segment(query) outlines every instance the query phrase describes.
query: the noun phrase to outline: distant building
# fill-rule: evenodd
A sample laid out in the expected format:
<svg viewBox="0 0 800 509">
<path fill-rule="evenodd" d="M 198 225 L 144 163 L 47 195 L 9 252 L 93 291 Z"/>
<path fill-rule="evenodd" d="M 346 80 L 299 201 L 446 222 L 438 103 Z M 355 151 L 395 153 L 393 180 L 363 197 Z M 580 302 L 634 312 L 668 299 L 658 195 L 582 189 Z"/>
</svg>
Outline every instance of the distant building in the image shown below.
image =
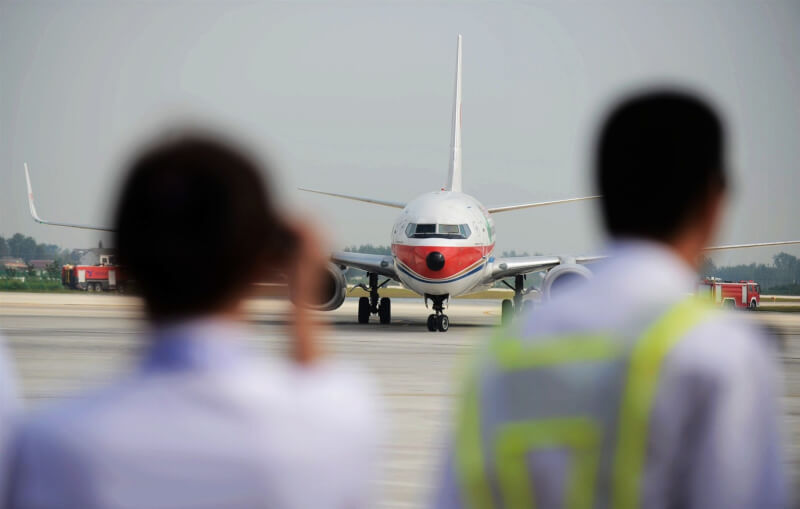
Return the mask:
<svg viewBox="0 0 800 509">
<path fill-rule="evenodd" d="M 41 276 L 42 274 L 46 273 L 48 267 L 53 264 L 54 260 L 50 259 L 45 259 L 43 260 L 30 260 L 29 265 L 37 275 Z"/>
<path fill-rule="evenodd" d="M 0 267 L 4 270 L 14 270 L 24 272 L 28 270 L 28 266 L 21 258 L 5 257 L 0 257 Z"/>
</svg>

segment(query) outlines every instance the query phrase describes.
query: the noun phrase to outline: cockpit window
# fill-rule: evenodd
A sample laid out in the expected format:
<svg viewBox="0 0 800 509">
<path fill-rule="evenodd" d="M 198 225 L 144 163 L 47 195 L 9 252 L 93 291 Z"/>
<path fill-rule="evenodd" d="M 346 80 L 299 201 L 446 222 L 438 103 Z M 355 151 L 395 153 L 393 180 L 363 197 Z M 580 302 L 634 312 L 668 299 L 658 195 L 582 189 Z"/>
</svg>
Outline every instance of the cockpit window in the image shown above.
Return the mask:
<svg viewBox="0 0 800 509">
<path fill-rule="evenodd" d="M 470 228 L 465 224 L 458 225 L 452 224 L 421 224 L 409 223 L 406 229 L 406 235 L 410 238 L 435 238 L 458 239 L 467 239 L 471 234 Z"/>
</svg>

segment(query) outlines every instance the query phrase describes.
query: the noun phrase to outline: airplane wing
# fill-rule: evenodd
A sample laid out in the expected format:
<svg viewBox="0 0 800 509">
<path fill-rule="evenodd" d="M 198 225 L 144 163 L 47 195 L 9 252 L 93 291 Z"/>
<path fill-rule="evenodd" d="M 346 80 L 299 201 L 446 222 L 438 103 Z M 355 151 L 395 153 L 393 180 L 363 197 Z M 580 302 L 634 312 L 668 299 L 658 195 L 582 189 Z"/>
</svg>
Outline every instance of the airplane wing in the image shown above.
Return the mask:
<svg viewBox="0 0 800 509">
<path fill-rule="evenodd" d="M 364 202 L 389 207 L 402 209 L 407 204 L 399 202 L 388 201 L 356 196 L 342 194 L 322 191 L 305 188 L 298 188 L 299 190 L 307 192 L 342 198 L 351 200 Z"/>
<path fill-rule="evenodd" d="M 588 264 L 605 258 L 605 256 L 588 256 L 570 257 L 548 256 L 522 256 L 518 257 L 505 257 L 495 258 L 492 263 L 490 275 L 484 283 L 490 283 L 497 280 L 524 274 L 548 270 L 563 263 L 567 263 Z"/>
<path fill-rule="evenodd" d="M 548 270 L 563 263 L 589 264 L 607 258 L 603 256 L 586 256 L 570 257 L 548 256 L 525 256 L 523 257 L 506 257 L 496 258 L 492 264 L 490 276 L 485 283 L 518 275 Z M 705 251 L 712 251 L 749 248 L 800 244 L 800 240 L 792 240 L 790 241 L 781 241 L 757 243 L 735 244 L 705 247 Z"/>
<path fill-rule="evenodd" d="M 487 209 L 489 213 L 496 213 L 516 210 L 530 208 L 561 204 L 589 200 L 599 199 L 602 196 L 590 196 L 586 197 L 582 197 L 558 200 L 514 205 L 493 207 Z"/>
<path fill-rule="evenodd" d="M 108 227 L 87 225 L 76 224 L 56 222 L 48 221 L 40 218 L 35 207 L 31 182 L 27 163 L 24 163 L 25 172 L 28 194 L 28 199 L 30 214 L 37 223 L 48 225 L 67 227 L 92 230 L 113 232 L 114 230 Z"/>
<path fill-rule="evenodd" d="M 382 255 L 339 251 L 332 253 L 331 258 L 332 262 L 337 264 L 355 268 L 382 275 L 396 280 L 398 279 L 395 271 L 393 259 L 391 255 Z"/>
<path fill-rule="evenodd" d="M 792 240 L 790 241 L 783 241 L 769 242 L 759 243 L 739 244 L 735 244 L 716 246 L 708 247 L 704 249 L 707 251 L 712 251 L 723 250 L 736 249 L 749 248 L 770 246 L 789 245 L 793 245 L 800 244 L 800 240 Z"/>
<path fill-rule="evenodd" d="M 547 270 L 563 263 L 589 264 L 606 258 L 606 256 L 587 256 L 569 257 L 547 256 L 528 256 L 524 257 L 515 257 L 495 258 L 490 275 L 486 283 L 518 275 Z M 724 250 L 800 244 L 800 240 L 791 240 L 789 241 L 781 241 L 723 245 L 706 247 L 705 251 L 713 251 Z"/>
</svg>

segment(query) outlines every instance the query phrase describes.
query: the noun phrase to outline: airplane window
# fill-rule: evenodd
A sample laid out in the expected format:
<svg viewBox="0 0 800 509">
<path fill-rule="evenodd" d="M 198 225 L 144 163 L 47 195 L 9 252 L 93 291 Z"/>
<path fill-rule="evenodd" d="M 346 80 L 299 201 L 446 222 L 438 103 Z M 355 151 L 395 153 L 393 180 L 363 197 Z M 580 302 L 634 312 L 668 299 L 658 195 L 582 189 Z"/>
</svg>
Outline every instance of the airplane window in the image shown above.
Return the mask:
<svg viewBox="0 0 800 509">
<path fill-rule="evenodd" d="M 406 236 L 409 238 L 435 238 L 458 239 L 466 239 L 471 235 L 471 231 L 468 225 L 464 224 L 460 225 L 426 224 L 419 224 L 409 223 L 406 229 Z"/>
</svg>

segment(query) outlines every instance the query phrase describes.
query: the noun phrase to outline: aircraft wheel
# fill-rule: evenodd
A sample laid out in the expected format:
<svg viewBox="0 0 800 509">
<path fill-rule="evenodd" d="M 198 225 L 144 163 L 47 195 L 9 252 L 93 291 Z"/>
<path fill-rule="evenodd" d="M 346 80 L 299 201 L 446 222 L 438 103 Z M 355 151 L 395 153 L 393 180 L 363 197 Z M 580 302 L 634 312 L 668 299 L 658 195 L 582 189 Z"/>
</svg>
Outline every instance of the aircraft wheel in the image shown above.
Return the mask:
<svg viewBox="0 0 800 509">
<path fill-rule="evenodd" d="M 505 299 L 502 301 L 501 314 L 501 325 L 508 325 L 512 319 L 514 310 L 512 301 L 509 299 Z"/>
<path fill-rule="evenodd" d="M 438 331 L 442 332 L 446 332 L 449 328 L 449 319 L 446 315 L 442 314 L 437 317 L 436 324 Z"/>
<path fill-rule="evenodd" d="M 362 324 L 368 323 L 371 312 L 369 299 L 366 297 L 362 297 L 359 299 L 358 312 L 358 322 Z"/>
<path fill-rule="evenodd" d="M 389 298 L 385 297 L 380 300 L 378 312 L 381 324 L 389 324 L 391 320 L 391 302 Z"/>
<path fill-rule="evenodd" d="M 432 314 L 428 316 L 427 323 L 427 327 L 429 331 L 433 332 L 437 330 L 437 319 L 436 315 Z"/>
</svg>

